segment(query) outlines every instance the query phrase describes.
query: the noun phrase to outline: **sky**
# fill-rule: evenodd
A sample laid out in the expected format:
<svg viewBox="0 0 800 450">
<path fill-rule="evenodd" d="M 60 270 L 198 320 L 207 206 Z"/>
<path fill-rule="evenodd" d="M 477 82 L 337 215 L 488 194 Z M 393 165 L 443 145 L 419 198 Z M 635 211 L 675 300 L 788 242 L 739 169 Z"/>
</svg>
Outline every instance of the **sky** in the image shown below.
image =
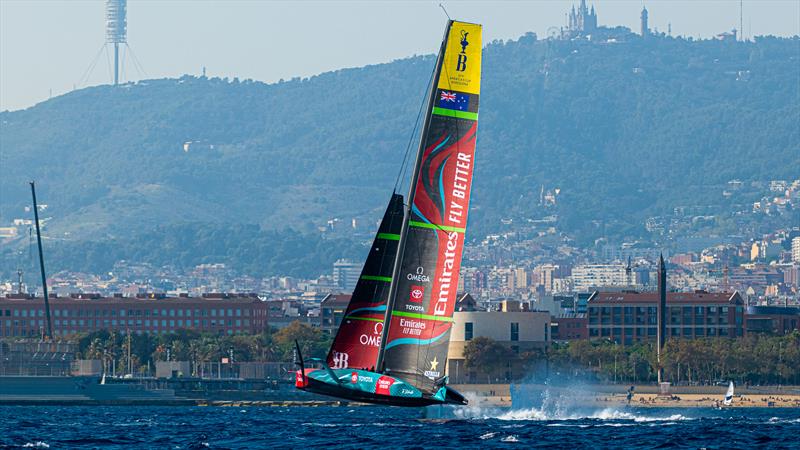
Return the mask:
<svg viewBox="0 0 800 450">
<path fill-rule="evenodd" d="M 418 54 L 433 53 L 439 45 L 446 19 L 438 3 L 443 3 L 452 18 L 484 24 L 484 41 L 515 39 L 530 31 L 546 37 L 550 28 L 563 26 L 568 8 L 581 0 L 489 1 L 384 1 L 128 0 L 128 47 L 123 47 L 123 81 L 201 74 L 204 66 L 208 75 L 273 82 L 298 76 L 308 76 L 332 70 L 386 62 Z M 24 109 L 42 101 L 84 87 L 111 82 L 110 46 L 105 49 L 105 1 L 88 0 L 0 0 L 0 111 Z M 739 0 L 590 0 L 597 10 L 599 24 L 609 26 L 624 25 L 638 32 L 642 5 L 648 8 L 651 28 L 666 31 L 670 23 L 673 35 L 707 38 L 739 26 Z M 743 0 L 744 37 L 770 34 L 781 36 L 800 35 L 800 0 Z"/>
</svg>

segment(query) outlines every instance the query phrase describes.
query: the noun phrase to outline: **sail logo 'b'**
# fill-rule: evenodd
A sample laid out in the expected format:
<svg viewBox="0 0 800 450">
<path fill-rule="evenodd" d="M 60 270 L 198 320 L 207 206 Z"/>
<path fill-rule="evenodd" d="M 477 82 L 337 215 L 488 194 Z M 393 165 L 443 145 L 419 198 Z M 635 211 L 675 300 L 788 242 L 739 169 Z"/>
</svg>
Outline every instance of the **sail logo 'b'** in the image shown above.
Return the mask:
<svg viewBox="0 0 800 450">
<path fill-rule="evenodd" d="M 348 353 L 332 351 L 333 359 L 333 363 L 334 363 L 331 367 L 338 369 L 342 369 L 348 367 L 349 356 Z"/>
<path fill-rule="evenodd" d="M 456 91 L 463 94 L 470 94 L 479 95 L 480 91 L 481 51 L 482 30 L 480 25 L 461 22 L 456 22 L 448 32 L 446 46 L 441 73 L 437 86 L 439 89 L 450 92 Z"/>
<path fill-rule="evenodd" d="M 462 72 L 466 70 L 467 55 L 466 54 L 466 48 L 469 44 L 467 37 L 470 34 L 466 31 L 461 29 L 461 38 L 460 45 L 462 46 L 462 50 L 458 56 L 456 68 L 456 71 Z"/>
</svg>

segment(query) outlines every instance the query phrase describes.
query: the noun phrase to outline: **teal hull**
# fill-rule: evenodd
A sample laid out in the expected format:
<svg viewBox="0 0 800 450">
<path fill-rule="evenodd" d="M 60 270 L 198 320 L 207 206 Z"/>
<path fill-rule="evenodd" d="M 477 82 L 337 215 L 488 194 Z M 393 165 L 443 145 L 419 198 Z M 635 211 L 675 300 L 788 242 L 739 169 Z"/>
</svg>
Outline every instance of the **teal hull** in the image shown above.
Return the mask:
<svg viewBox="0 0 800 450">
<path fill-rule="evenodd" d="M 324 369 L 308 369 L 296 372 L 296 387 L 301 390 L 353 401 L 387 405 L 417 407 L 441 404 L 467 405 L 467 401 L 460 393 L 443 385 L 435 394 L 431 395 L 422 392 L 415 387 L 406 383 L 402 380 L 388 375 L 363 370 L 351 369 Z"/>
</svg>

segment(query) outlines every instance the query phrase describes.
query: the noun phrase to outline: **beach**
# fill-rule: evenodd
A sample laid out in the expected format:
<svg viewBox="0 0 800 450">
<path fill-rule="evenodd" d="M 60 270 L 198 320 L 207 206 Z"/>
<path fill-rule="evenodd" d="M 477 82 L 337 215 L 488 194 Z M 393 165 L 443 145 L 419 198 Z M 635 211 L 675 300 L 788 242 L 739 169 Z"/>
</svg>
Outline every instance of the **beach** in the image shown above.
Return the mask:
<svg viewBox="0 0 800 450">
<path fill-rule="evenodd" d="M 491 384 L 489 385 L 457 385 L 453 387 L 467 396 L 471 404 L 478 406 L 511 407 L 513 402 L 518 402 L 525 396 L 537 399 L 545 397 L 552 401 L 563 401 L 582 406 L 614 407 L 628 405 L 640 407 L 673 407 L 677 408 L 698 407 L 706 408 L 711 407 L 760 408 L 769 407 L 800 408 L 800 386 L 778 386 L 752 387 L 738 389 L 730 406 L 722 406 L 726 387 L 716 386 L 671 386 L 667 395 L 662 395 L 658 386 L 650 385 L 634 385 L 633 394 L 629 402 L 627 392 L 631 385 L 600 385 L 592 386 L 582 385 L 575 388 L 533 384 L 527 385 Z"/>
</svg>

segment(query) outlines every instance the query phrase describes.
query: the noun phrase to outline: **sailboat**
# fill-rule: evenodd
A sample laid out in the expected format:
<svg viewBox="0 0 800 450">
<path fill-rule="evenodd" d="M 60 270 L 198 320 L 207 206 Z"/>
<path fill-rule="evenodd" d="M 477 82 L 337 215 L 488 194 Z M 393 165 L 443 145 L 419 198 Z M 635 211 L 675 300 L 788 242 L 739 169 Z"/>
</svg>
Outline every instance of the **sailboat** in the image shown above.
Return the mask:
<svg viewBox="0 0 800 450">
<path fill-rule="evenodd" d="M 729 384 L 729 386 L 724 398 L 723 403 L 724 406 L 731 406 L 734 394 L 734 384 L 732 380 Z"/>
<path fill-rule="evenodd" d="M 436 404 L 467 404 L 465 398 L 447 385 L 445 371 L 462 255 L 474 166 L 481 70 L 481 25 L 450 20 L 445 29 L 426 103 L 423 127 L 407 195 L 392 194 L 359 279 L 326 359 L 311 358 L 304 360 L 297 345 L 299 369 L 296 373 L 296 387 L 303 390 L 356 401 L 402 406 L 422 406 Z M 308 368 L 306 363 L 313 363 L 322 367 Z"/>
</svg>

